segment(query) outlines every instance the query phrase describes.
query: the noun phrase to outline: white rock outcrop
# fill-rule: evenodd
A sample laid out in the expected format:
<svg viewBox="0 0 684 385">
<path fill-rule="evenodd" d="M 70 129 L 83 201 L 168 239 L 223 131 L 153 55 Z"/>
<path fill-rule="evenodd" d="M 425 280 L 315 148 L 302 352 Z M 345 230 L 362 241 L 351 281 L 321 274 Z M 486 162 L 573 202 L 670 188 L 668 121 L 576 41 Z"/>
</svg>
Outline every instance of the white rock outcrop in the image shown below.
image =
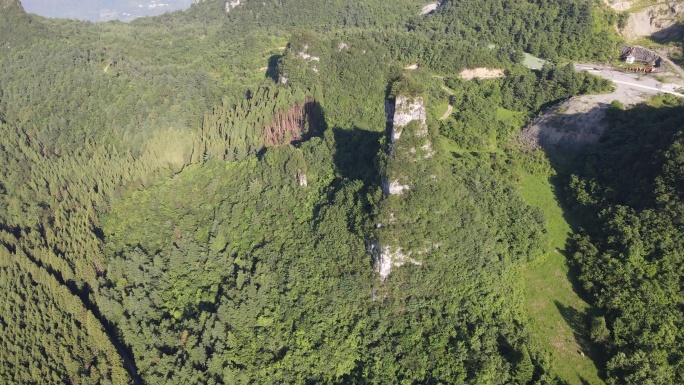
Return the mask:
<svg viewBox="0 0 684 385">
<path fill-rule="evenodd" d="M 298 170 L 296 177 L 297 183 L 298 181 L 299 186 L 308 186 L 307 176 L 306 173 L 305 173 L 300 170 Z"/>
<path fill-rule="evenodd" d="M 375 270 L 380 276 L 382 281 L 385 281 L 391 273 L 393 267 L 399 267 L 407 264 L 411 264 L 421 266 L 422 263 L 411 258 L 410 254 L 406 255 L 401 248 L 387 246 L 381 247 L 376 243 L 371 243 L 369 247 L 369 251 L 373 257 L 375 265 Z"/>
<path fill-rule="evenodd" d="M 400 138 L 404 127 L 414 121 L 419 121 L 419 126 L 416 135 L 420 137 L 425 137 L 427 134 L 426 112 L 422 96 L 411 99 L 403 96 L 397 96 L 395 103 L 392 133 L 392 142 L 393 142 Z"/>
<path fill-rule="evenodd" d="M 424 6 L 421 10 L 420 15 L 425 15 L 433 12 L 439 10 L 440 4 L 439 2 L 434 2 Z"/>
<path fill-rule="evenodd" d="M 308 62 L 315 61 L 320 61 L 320 58 L 316 56 L 313 56 L 307 53 L 308 52 L 301 51 L 300 53 L 299 51 L 299 56 L 303 58 Z"/>
<path fill-rule="evenodd" d="M 398 180 L 396 180 L 389 182 L 386 178 L 382 178 L 382 190 L 385 195 L 402 195 L 405 191 L 410 190 L 410 186 L 401 184 Z"/>
<path fill-rule="evenodd" d="M 233 9 L 237 7 L 242 4 L 242 1 L 240 0 L 229 0 L 225 3 L 225 7 L 224 8 L 226 13 L 230 12 Z"/>
<path fill-rule="evenodd" d="M 418 128 L 415 134 L 417 138 L 425 138 L 423 145 L 419 147 L 425 153 L 424 158 L 432 157 L 434 153 L 432 149 L 430 140 L 427 138 L 428 130 L 426 119 L 426 110 L 423 102 L 423 98 L 417 97 L 411 99 L 399 95 L 396 99 L 393 111 L 392 127 L 390 141 L 390 154 L 394 155 L 395 142 L 400 138 L 405 127 L 413 121 L 418 121 Z M 414 154 L 417 152 L 414 147 L 408 151 Z"/>
<path fill-rule="evenodd" d="M 401 137 L 405 127 L 413 121 L 418 121 L 418 128 L 415 134 L 418 138 L 425 138 L 425 143 L 419 148 L 425 152 L 425 158 L 433 156 L 431 144 L 427 137 L 428 131 L 426 119 L 426 112 L 423 100 L 421 97 L 410 98 L 402 96 L 398 96 L 394 102 L 386 101 L 385 107 L 387 122 L 392 124 L 390 139 L 389 152 L 390 156 L 394 156 L 396 143 Z M 385 195 L 400 195 L 410 189 L 410 185 L 406 183 L 401 183 L 398 177 L 391 175 L 384 175 L 382 178 L 382 190 Z M 412 148 L 407 151 L 412 154 L 417 154 L 416 148 Z"/>
</svg>

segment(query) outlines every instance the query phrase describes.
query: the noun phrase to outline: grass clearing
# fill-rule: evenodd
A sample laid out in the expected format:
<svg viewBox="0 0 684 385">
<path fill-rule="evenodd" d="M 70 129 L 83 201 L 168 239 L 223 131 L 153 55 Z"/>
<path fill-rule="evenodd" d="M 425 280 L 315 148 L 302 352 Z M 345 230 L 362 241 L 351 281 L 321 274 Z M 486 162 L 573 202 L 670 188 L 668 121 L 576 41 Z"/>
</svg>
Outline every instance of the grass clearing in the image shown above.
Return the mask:
<svg viewBox="0 0 684 385">
<path fill-rule="evenodd" d="M 533 340 L 551 353 L 554 358 L 554 367 L 559 376 L 570 384 L 605 384 L 600 378 L 596 364 L 590 357 L 597 358 L 588 338 L 588 316 L 592 311 L 592 307 L 575 292 L 572 284 L 568 277 L 570 271 L 564 254 L 566 242 L 572 232 L 553 191 L 553 187 L 546 175 L 537 175 L 525 174 L 518 187 L 520 194 L 527 203 L 543 210 L 547 220 L 547 229 L 550 234 L 548 247 L 544 257 L 536 263 L 524 267 L 521 272 L 525 282 L 525 305 Z"/>
<path fill-rule="evenodd" d="M 506 122 L 513 122 L 515 123 L 521 121 L 521 119 L 524 119 L 525 114 L 524 112 L 520 112 L 509 110 L 498 106 L 496 114 L 498 120 Z M 518 123 L 522 126 L 522 122 Z"/>
<path fill-rule="evenodd" d="M 545 64 L 546 60 L 536 57 L 528 53 L 524 53 L 524 55 L 523 64 L 529 68 L 536 70 L 540 70 L 543 66 Z"/>
</svg>

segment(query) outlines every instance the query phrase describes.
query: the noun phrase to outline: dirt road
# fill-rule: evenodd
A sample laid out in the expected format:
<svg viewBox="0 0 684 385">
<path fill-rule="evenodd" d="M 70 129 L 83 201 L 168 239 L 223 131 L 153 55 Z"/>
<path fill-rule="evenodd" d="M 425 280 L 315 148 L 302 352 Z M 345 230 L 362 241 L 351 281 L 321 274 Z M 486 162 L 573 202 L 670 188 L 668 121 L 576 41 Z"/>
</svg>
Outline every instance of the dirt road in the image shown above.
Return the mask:
<svg viewBox="0 0 684 385">
<path fill-rule="evenodd" d="M 440 121 L 443 120 L 447 119 L 453 112 L 453 106 L 450 104 L 449 104 L 446 111 L 445 112 L 442 117 L 439 118 Z"/>
<path fill-rule="evenodd" d="M 450 98 L 449 103 L 447 109 L 443 115 L 443 116 L 439 118 L 440 121 L 443 120 L 447 119 L 453 112 L 453 106 Z M 454 91 L 444 85 L 442 85 L 442 89 L 450 95 L 452 96 L 454 95 Z"/>
<path fill-rule="evenodd" d="M 621 94 L 627 92 L 628 89 L 637 90 L 649 94 L 666 93 L 675 95 L 684 98 L 684 94 L 677 92 L 678 89 L 684 88 L 684 84 L 670 83 L 664 83 L 657 80 L 651 75 L 646 74 L 626 73 L 614 70 L 610 67 L 590 64 L 575 64 L 575 69 L 578 71 L 586 70 L 593 74 L 612 81 L 618 86 L 615 92 L 608 95 L 613 95 L 615 100 L 619 100 L 626 104 L 634 104 L 622 99 Z"/>
</svg>

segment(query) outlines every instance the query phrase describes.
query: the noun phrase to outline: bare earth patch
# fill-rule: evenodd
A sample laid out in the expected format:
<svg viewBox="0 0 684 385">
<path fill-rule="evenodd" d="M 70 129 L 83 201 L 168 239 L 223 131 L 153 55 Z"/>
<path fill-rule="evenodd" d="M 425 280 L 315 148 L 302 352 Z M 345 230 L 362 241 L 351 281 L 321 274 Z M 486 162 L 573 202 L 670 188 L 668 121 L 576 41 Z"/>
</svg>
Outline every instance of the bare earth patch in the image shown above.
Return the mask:
<svg viewBox="0 0 684 385">
<path fill-rule="evenodd" d="M 503 69 L 490 69 L 482 67 L 481 68 L 467 69 L 460 72 L 460 77 L 466 80 L 470 80 L 476 78 L 484 79 L 491 78 L 500 78 L 505 76 Z"/>
</svg>

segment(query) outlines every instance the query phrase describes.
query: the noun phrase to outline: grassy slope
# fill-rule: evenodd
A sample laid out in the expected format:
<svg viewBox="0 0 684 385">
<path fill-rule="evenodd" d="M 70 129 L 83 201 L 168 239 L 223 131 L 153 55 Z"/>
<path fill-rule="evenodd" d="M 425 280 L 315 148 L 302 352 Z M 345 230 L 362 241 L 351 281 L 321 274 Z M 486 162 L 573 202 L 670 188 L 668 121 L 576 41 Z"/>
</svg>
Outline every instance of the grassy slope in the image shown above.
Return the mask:
<svg viewBox="0 0 684 385">
<path fill-rule="evenodd" d="M 530 320 L 529 324 L 534 340 L 554 355 L 554 368 L 560 377 L 571 384 L 603 384 L 594 361 L 590 357 L 597 358 L 588 343 L 587 314 L 592 311 L 591 306 L 576 294 L 569 278 L 569 270 L 564 253 L 566 241 L 571 233 L 571 229 L 554 194 L 553 189 L 546 176 L 524 175 L 518 190 L 528 204 L 541 208 L 547 219 L 547 228 L 550 234 L 550 242 L 547 253 L 539 262 L 523 268 L 522 272 L 525 282 L 525 304 Z"/>
</svg>

